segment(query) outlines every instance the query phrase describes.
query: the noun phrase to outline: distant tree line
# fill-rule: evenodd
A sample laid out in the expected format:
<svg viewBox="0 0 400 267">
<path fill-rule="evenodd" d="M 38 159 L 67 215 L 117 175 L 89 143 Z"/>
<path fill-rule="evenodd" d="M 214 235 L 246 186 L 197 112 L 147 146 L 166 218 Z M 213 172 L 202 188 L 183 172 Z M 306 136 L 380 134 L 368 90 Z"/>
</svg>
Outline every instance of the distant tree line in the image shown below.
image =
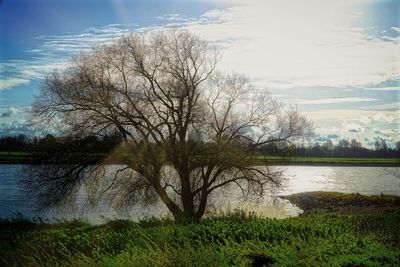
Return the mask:
<svg viewBox="0 0 400 267">
<path fill-rule="evenodd" d="M 23 134 L 15 136 L 8 136 L 0 137 L 0 151 L 5 151 L 26 152 L 38 154 L 45 153 L 50 153 L 64 150 L 67 146 L 70 149 L 75 147 L 74 151 L 81 153 L 91 153 L 96 154 L 107 153 L 113 149 L 121 140 L 121 136 L 117 134 L 113 134 L 100 137 L 96 136 L 89 136 L 84 138 L 72 137 L 56 137 L 50 134 L 43 137 L 37 137 L 29 138 Z"/>
<path fill-rule="evenodd" d="M 335 144 L 330 139 L 321 144 L 317 142 L 309 145 L 303 144 L 294 144 L 290 145 L 286 142 L 278 143 L 273 143 L 263 146 L 259 149 L 260 154 L 276 156 L 293 156 L 316 157 L 358 157 L 362 158 L 383 157 L 400 157 L 400 141 L 396 142 L 395 147 L 389 147 L 384 139 L 377 139 L 374 144 L 374 148 L 370 149 L 363 147 L 361 143 L 354 139 L 350 141 L 344 139 Z M 24 135 L 0 137 L 0 151 L 15 151 L 37 153 L 46 153 L 63 150 L 66 147 L 76 147 L 76 151 L 80 153 L 87 153 L 98 154 L 110 152 L 116 145 L 120 143 L 122 136 L 115 134 L 108 135 L 100 137 L 98 136 L 89 136 L 82 139 L 69 137 L 56 137 L 49 134 L 46 136 L 29 138 Z"/>
<path fill-rule="evenodd" d="M 384 139 L 377 139 L 374 144 L 374 148 L 370 149 L 363 147 L 361 143 L 355 139 L 350 140 L 342 139 L 336 145 L 330 140 L 328 140 L 324 143 L 315 143 L 307 145 L 303 144 L 294 144 L 290 145 L 282 143 L 283 144 L 268 144 L 260 149 L 261 153 L 269 155 L 276 155 L 312 157 L 348 157 L 369 158 L 396 157 L 400 157 L 400 141 L 396 141 L 395 147 L 389 147 Z"/>
</svg>

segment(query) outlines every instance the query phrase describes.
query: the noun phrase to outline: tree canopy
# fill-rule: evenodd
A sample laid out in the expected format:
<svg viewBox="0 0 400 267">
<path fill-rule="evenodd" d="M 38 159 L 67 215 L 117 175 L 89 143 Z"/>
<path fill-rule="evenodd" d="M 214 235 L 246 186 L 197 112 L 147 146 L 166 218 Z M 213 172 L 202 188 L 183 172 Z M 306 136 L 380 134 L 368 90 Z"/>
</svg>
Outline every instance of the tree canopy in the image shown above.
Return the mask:
<svg viewBox="0 0 400 267">
<path fill-rule="evenodd" d="M 190 32 L 173 29 L 148 33 L 134 33 L 116 40 L 110 44 L 100 45 L 72 59 L 67 70 L 53 73 L 47 77 L 33 106 L 32 118 L 39 125 L 59 125 L 60 134 L 82 138 L 92 135 L 104 135 L 117 132 L 122 138 L 120 143 L 106 157 L 66 162 L 68 149 L 43 164 L 33 167 L 26 185 L 43 208 L 62 204 L 76 196 L 83 183 L 88 189 L 90 198 L 95 200 L 104 197 L 116 206 L 127 207 L 137 202 L 162 201 L 176 219 L 201 218 L 207 209 L 209 196 L 215 191 L 231 186 L 237 186 L 244 194 L 253 193 L 261 195 L 267 188 L 281 186 L 281 172 L 272 170 L 266 166 L 254 166 L 251 157 L 260 146 L 276 142 L 289 142 L 308 133 L 312 124 L 294 108 L 286 108 L 271 96 L 269 90 L 253 86 L 245 76 L 235 73 L 227 74 L 217 71 L 217 64 L 220 58 L 219 49 Z M 110 167 L 109 163 L 117 158 L 121 164 Z"/>
</svg>

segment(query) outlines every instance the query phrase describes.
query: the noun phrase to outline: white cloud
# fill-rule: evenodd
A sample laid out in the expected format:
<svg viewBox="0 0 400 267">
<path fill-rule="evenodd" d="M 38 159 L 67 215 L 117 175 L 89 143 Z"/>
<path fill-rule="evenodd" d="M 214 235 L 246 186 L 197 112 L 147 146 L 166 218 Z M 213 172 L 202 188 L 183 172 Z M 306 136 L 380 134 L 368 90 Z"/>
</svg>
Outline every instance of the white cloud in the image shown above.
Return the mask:
<svg viewBox="0 0 400 267">
<path fill-rule="evenodd" d="M 358 120 L 359 122 L 365 125 L 369 124 L 373 121 L 371 119 L 365 116 L 361 116 Z"/>
<path fill-rule="evenodd" d="M 396 119 L 392 116 L 386 115 L 385 113 L 381 112 L 380 112 L 373 116 L 373 118 L 374 120 L 380 122 L 386 123 L 390 123 L 394 121 Z"/>
<path fill-rule="evenodd" d="M 0 90 L 7 90 L 20 85 L 25 85 L 33 80 L 42 78 L 48 73 L 56 69 L 64 69 L 67 65 L 67 61 L 65 58 L 49 57 L 41 57 L 31 60 L 11 60 L 4 62 L 0 62 L 0 68 L 8 71 L 4 76 L 8 78 L 2 79 L 3 73 L 0 77 Z"/>
<path fill-rule="evenodd" d="M 382 110 L 382 111 L 386 110 L 390 110 L 399 111 L 400 109 L 400 103 L 396 102 L 398 103 L 392 103 L 380 105 L 378 105 L 371 107 L 371 109 L 378 110 Z"/>
<path fill-rule="evenodd" d="M 19 85 L 28 84 L 31 80 L 43 78 L 48 73 L 55 69 L 62 69 L 66 67 L 71 56 L 75 55 L 83 51 L 87 51 L 96 44 L 110 42 L 116 38 L 132 30 L 133 25 L 124 25 L 113 24 L 98 28 L 88 28 L 85 32 L 78 34 L 40 36 L 36 38 L 42 41 L 42 45 L 37 49 L 32 49 L 28 51 L 33 55 L 32 59 L 20 60 L 9 60 L 0 63 L 0 69 L 7 71 L 0 75 L 8 78 L 0 79 L 0 90 L 10 89 Z"/>
<path fill-rule="evenodd" d="M 15 77 L 10 78 L 0 79 L 0 90 L 4 90 L 20 85 L 26 84 L 30 82 L 31 81 L 26 79 Z"/>
<path fill-rule="evenodd" d="M 135 25 L 129 25 L 112 24 L 97 28 L 93 27 L 89 28 L 82 33 L 77 34 L 61 35 L 54 35 L 40 36 L 36 38 L 43 41 L 41 50 L 45 51 L 49 51 L 53 54 L 59 52 L 63 53 L 67 53 L 67 56 L 88 50 L 96 44 L 100 43 L 102 44 L 110 42 L 116 38 L 120 37 L 120 36 L 133 30 Z"/>
<path fill-rule="evenodd" d="M 170 13 L 172 14 L 166 14 L 162 16 L 158 16 L 157 19 L 158 19 L 170 22 L 186 22 L 196 20 L 193 18 L 187 18 L 179 14 L 175 13 Z"/>
<path fill-rule="evenodd" d="M 400 32 L 400 27 L 391 27 L 391 29 L 397 32 Z"/>
<path fill-rule="evenodd" d="M 400 139 L 400 112 L 396 111 L 381 111 L 379 112 L 367 110 L 317 110 L 319 111 L 304 112 L 307 117 L 313 121 L 316 126 L 316 132 L 321 136 L 333 139 L 332 135 L 337 136 L 337 139 L 347 139 L 349 140 L 354 138 L 362 142 L 367 145 L 365 139 L 372 140 L 377 137 L 383 137 L 387 140 L 389 144 L 392 144 Z"/>
<path fill-rule="evenodd" d="M 381 130 L 381 133 L 388 135 L 393 134 L 398 134 L 400 131 L 400 129 L 398 128 L 394 128 L 390 129 L 385 129 Z"/>
<path fill-rule="evenodd" d="M 353 16 L 362 6 L 360 1 L 287 1 L 252 1 L 247 5 L 209 12 L 204 17 L 214 20 L 206 24 L 195 24 L 187 26 L 187 28 L 218 44 L 224 44 L 224 57 L 222 61 L 224 68 L 245 72 L 254 79 L 262 80 L 268 85 L 274 88 L 280 87 L 319 86 L 350 86 L 363 85 L 367 83 L 377 84 L 388 79 L 395 79 L 399 77 L 400 67 L 398 63 L 400 58 L 400 38 L 396 37 L 390 41 L 380 39 L 370 34 L 369 29 L 354 27 L 354 20 L 362 18 L 362 13 L 358 12 L 358 16 Z"/>
<path fill-rule="evenodd" d="M 303 113 L 312 119 L 318 121 L 324 121 L 328 122 L 338 120 L 338 119 L 343 120 L 365 120 L 364 117 L 366 117 L 374 121 L 374 122 L 383 120 L 388 121 L 400 121 L 400 112 L 396 111 L 384 111 L 378 112 L 370 110 L 352 110 L 338 109 L 340 110 L 334 109 L 319 110 L 315 111 L 305 112 Z"/>
<path fill-rule="evenodd" d="M 340 128 L 333 126 L 329 127 L 324 127 L 318 128 L 316 129 L 319 134 L 324 135 L 328 135 L 334 133 L 338 133 L 340 130 Z"/>
<path fill-rule="evenodd" d="M 25 106 L 19 106 L 17 107 L 13 106 L 8 107 L 0 107 L 0 136 L 5 135 L 12 135 L 22 133 L 24 129 L 27 130 L 26 134 L 30 133 L 29 127 L 24 127 L 27 126 L 26 117 L 26 112 L 29 107 Z"/>
<path fill-rule="evenodd" d="M 388 79 L 398 79 L 400 71 L 400 37 L 396 37 L 392 40 L 383 40 L 370 35 L 368 29 L 354 27 L 354 21 L 363 18 L 362 1 L 336 1 L 324 2 L 313 0 L 289 1 L 265 1 L 233 1 L 237 6 L 225 9 L 210 10 L 197 19 L 185 17 L 179 14 L 167 14 L 158 18 L 174 23 L 161 26 L 166 27 L 173 25 L 186 28 L 221 47 L 224 57 L 221 62 L 221 68 L 246 73 L 254 80 L 273 88 L 285 88 L 307 86 L 361 86 L 367 84 L 377 84 Z M 43 46 L 30 50 L 39 56 L 42 65 L 55 64 L 62 54 L 65 59 L 74 54 L 88 49 L 97 43 L 106 43 L 132 30 L 140 31 L 154 29 L 153 26 L 139 29 L 134 25 L 111 24 L 103 27 L 91 28 L 79 34 L 43 36 L 37 38 L 43 42 Z"/>
<path fill-rule="evenodd" d="M 371 88 L 362 88 L 364 89 L 374 91 L 400 91 L 400 86 L 395 86 L 391 87 L 387 87 Z"/>
<path fill-rule="evenodd" d="M 347 132 L 354 133 L 362 132 L 364 129 L 362 128 L 364 127 L 359 124 L 354 123 L 344 122 L 343 125 L 343 127 Z"/>
<path fill-rule="evenodd" d="M 334 98 L 314 99 L 310 100 L 304 99 L 293 99 L 288 101 L 298 104 L 306 105 L 311 104 L 331 104 L 346 103 L 365 102 L 378 101 L 379 99 L 364 97 L 349 97 L 345 98 Z"/>
</svg>

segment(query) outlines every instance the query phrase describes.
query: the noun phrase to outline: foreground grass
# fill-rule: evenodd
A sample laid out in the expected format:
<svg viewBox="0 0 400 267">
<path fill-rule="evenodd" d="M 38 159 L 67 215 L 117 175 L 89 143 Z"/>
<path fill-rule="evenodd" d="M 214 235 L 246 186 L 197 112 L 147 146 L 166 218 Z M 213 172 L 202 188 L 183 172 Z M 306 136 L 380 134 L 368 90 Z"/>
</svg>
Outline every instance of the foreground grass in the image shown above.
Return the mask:
<svg viewBox="0 0 400 267">
<path fill-rule="evenodd" d="M 97 226 L 78 221 L 55 224 L 34 223 L 25 221 L 11 222 L 3 222 L 0 227 L 0 265 L 11 266 L 263 266 L 337 266 L 400 266 L 400 209 L 389 212 L 353 215 L 333 214 L 313 214 L 301 217 L 280 220 L 253 218 L 248 218 L 239 214 L 223 218 L 209 218 L 197 223 L 174 224 L 173 222 L 156 220 L 139 223 L 118 220 Z"/>
</svg>

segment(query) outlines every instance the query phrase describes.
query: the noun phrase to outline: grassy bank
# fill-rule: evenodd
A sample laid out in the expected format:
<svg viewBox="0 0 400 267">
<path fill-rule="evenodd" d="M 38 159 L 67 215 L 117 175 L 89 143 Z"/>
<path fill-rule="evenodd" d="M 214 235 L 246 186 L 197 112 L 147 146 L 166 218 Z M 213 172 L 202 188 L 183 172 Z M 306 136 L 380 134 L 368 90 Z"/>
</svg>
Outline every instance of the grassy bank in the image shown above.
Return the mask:
<svg viewBox="0 0 400 267">
<path fill-rule="evenodd" d="M 400 166 L 400 158 L 329 158 L 307 157 L 292 157 L 287 159 L 283 159 L 280 157 L 269 157 L 265 158 L 261 156 L 257 156 L 259 157 L 254 157 L 255 161 L 258 162 L 266 161 L 272 164 L 287 165 L 311 165 L 322 166 L 326 165 L 341 166 Z"/>
<path fill-rule="evenodd" d="M 332 212 L 344 214 L 361 214 L 375 212 L 383 212 L 394 211 L 400 209 L 400 196 L 384 195 L 377 195 L 367 196 L 356 193 L 348 194 L 336 192 L 324 192 L 320 191 L 318 192 L 309 192 L 294 194 L 287 196 L 283 196 L 281 197 L 288 200 L 293 204 L 299 207 L 304 211 L 303 215 L 306 214 L 322 212 Z"/>
<path fill-rule="evenodd" d="M 26 163 L 30 156 L 30 153 L 24 152 L 3 151 L 0 151 L 0 163 Z"/>
<path fill-rule="evenodd" d="M 359 213 L 355 215 L 340 213 L 315 213 L 304 216 L 279 220 L 273 219 L 249 218 L 240 213 L 221 218 L 209 218 L 196 223 L 176 224 L 170 221 L 162 221 L 158 220 L 136 223 L 129 221 L 112 221 L 96 227 L 80 221 L 56 224 L 33 223 L 24 221 L 12 222 L 3 222 L 0 226 L 0 265 L 37 266 L 263 266 L 332 266 L 400 266 L 400 208 L 392 200 L 398 201 L 397 196 L 392 199 L 379 200 L 377 206 L 392 203 L 393 209 L 383 211 L 377 210 Z M 319 194 L 315 203 L 322 201 L 324 192 Z M 362 201 L 376 201 L 371 196 Z M 355 197 L 350 195 L 348 201 Z"/>
<path fill-rule="evenodd" d="M 297 157 L 285 158 L 274 156 L 268 157 L 266 158 L 262 156 L 254 156 L 253 158 L 255 163 L 262 163 L 266 161 L 270 164 L 274 165 L 294 165 L 327 166 L 325 165 L 332 166 L 385 166 L 389 167 L 394 166 L 400 166 L 400 158 L 328 158 L 306 157 Z M 34 162 L 34 159 L 30 153 L 24 152 L 0 151 L 0 164 L 3 163 L 15 164 L 22 163 L 20 164 Z"/>
</svg>

